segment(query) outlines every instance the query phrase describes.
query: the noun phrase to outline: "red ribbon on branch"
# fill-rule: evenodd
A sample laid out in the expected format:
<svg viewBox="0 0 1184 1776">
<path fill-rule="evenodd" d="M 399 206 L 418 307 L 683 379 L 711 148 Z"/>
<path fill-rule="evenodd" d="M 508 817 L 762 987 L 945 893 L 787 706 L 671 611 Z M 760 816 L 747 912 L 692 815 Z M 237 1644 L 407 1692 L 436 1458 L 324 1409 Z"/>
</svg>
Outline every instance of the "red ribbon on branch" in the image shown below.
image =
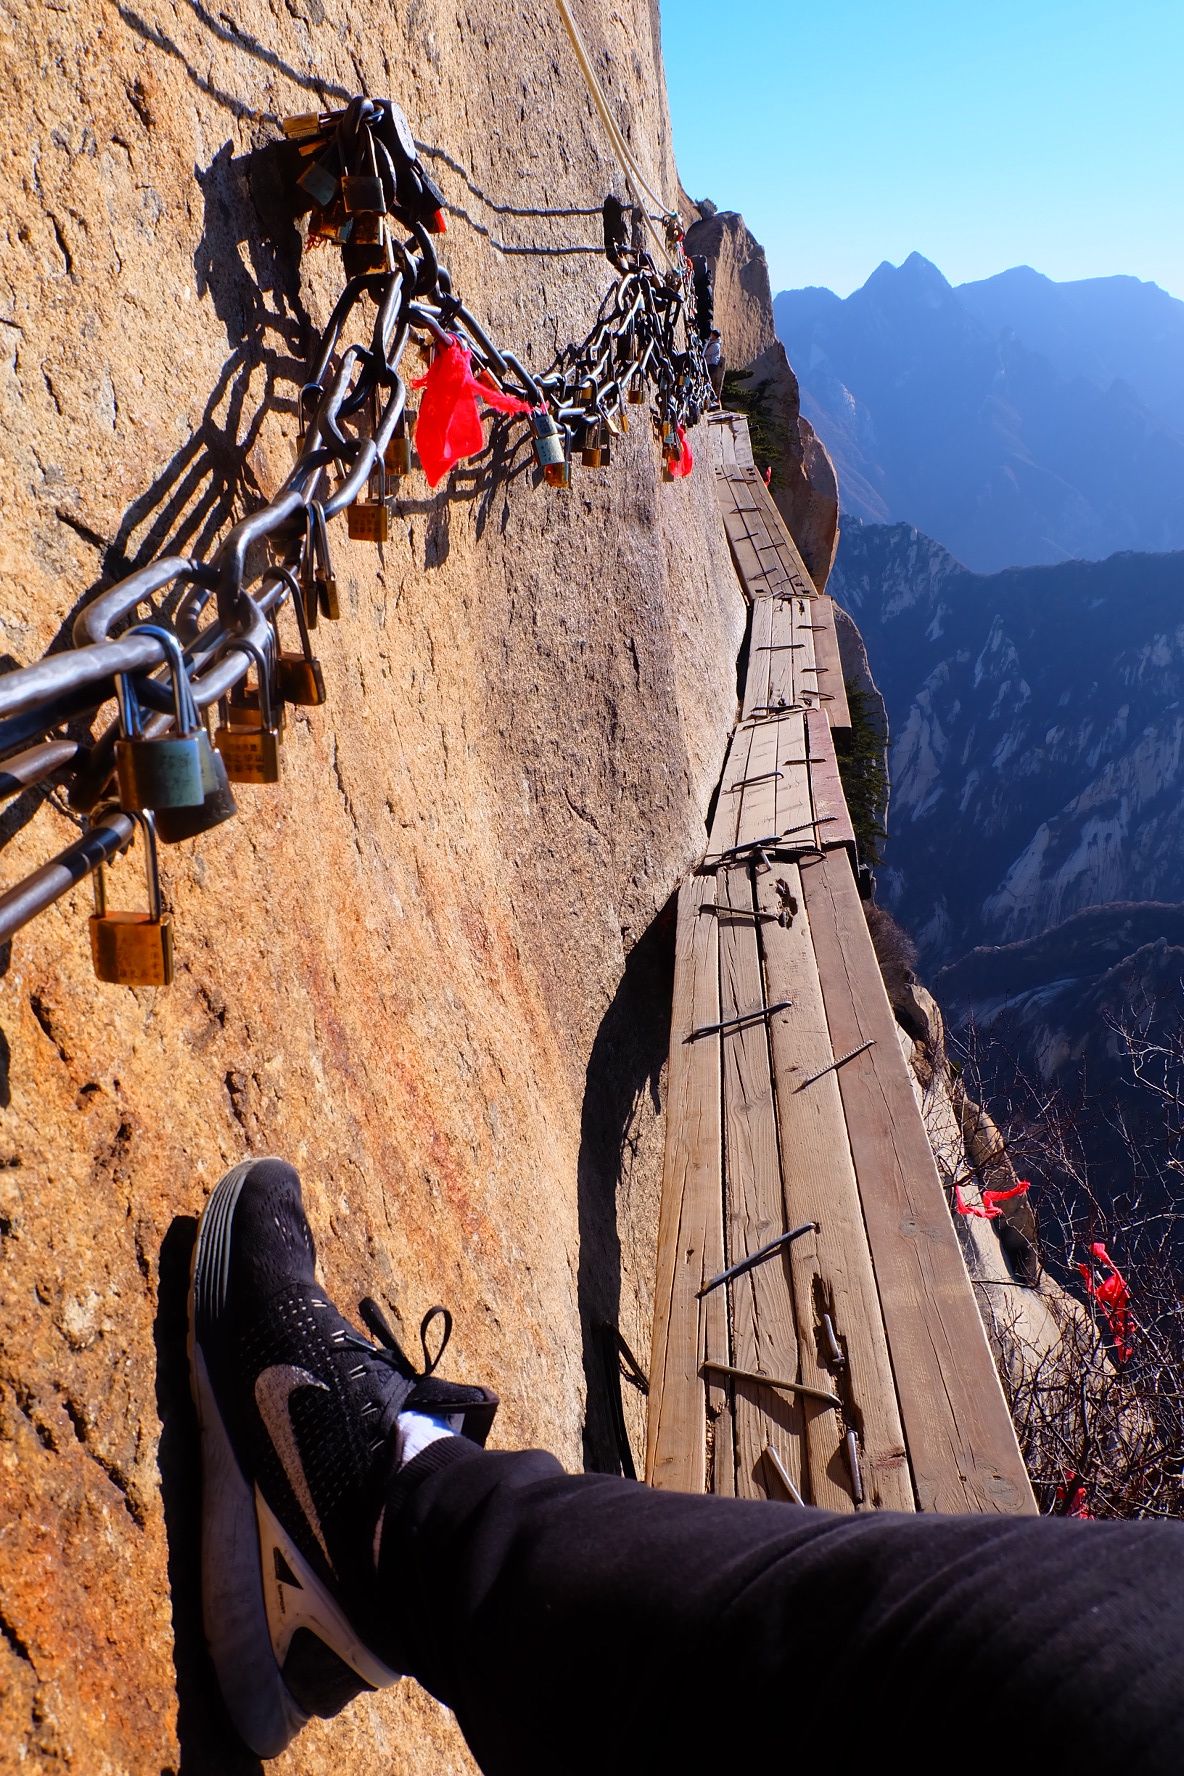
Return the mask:
<svg viewBox="0 0 1184 1776">
<path fill-rule="evenodd" d="M 1001 1217 L 1002 1211 L 996 1204 L 1026 1193 L 1030 1190 L 1030 1181 L 1021 1180 L 1015 1186 L 1005 1190 L 985 1189 L 982 1193 L 982 1207 L 964 1201 L 960 1188 L 955 1185 L 955 1205 L 958 1213 L 969 1216 L 991 1219 Z"/>
<path fill-rule="evenodd" d="M 1073 1488 L 1078 1477 L 1074 1470 L 1065 1470 L 1063 1484 L 1058 1484 L 1055 1493 L 1053 1514 L 1080 1519 L 1093 1519 L 1093 1514 L 1089 1507 L 1086 1487 L 1079 1483 Z"/>
<path fill-rule="evenodd" d="M 1097 1304 L 1108 1327 L 1120 1360 L 1124 1361 L 1131 1355 L 1133 1348 L 1133 1324 L 1130 1311 L 1130 1288 L 1101 1241 L 1091 1243 L 1090 1251 L 1095 1261 L 1107 1267 L 1109 1274 L 1099 1282 L 1095 1278 L 1092 1265 L 1079 1262 L 1078 1269 L 1083 1278 L 1086 1292 Z"/>
<path fill-rule="evenodd" d="M 412 388 L 424 390 L 415 432 L 415 446 L 429 484 L 434 487 L 457 462 L 484 450 L 485 438 L 479 411 L 479 401 L 504 413 L 526 414 L 532 411 L 529 404 L 473 377 L 470 352 L 453 336 L 447 347 L 437 352 L 425 376 L 412 383 Z"/>
</svg>

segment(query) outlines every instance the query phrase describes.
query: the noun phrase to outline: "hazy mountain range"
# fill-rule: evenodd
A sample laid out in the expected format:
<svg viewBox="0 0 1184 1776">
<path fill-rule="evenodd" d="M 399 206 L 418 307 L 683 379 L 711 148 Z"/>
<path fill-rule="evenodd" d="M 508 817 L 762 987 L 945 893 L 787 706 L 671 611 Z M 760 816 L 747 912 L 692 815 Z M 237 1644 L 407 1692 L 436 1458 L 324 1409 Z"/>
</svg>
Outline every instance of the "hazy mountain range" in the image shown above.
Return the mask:
<svg viewBox="0 0 1184 1776">
<path fill-rule="evenodd" d="M 847 300 L 822 287 L 785 291 L 774 299 L 776 326 L 800 381 L 803 410 L 836 459 L 843 513 L 873 521 L 905 521 L 939 540 L 968 566 L 987 573 L 1007 566 L 1102 558 L 1120 550 L 1184 549 L 1184 305 L 1153 284 L 1123 276 L 1057 283 L 1024 266 L 954 289 L 932 263 L 915 253 L 898 268 L 885 263 Z"/>
<path fill-rule="evenodd" d="M 889 833 L 878 893 L 912 931 L 928 969 L 956 960 L 977 945 L 1031 940 L 1086 908 L 1112 902 L 1184 902 L 1184 554 L 1128 555 L 985 575 L 972 573 L 939 544 L 907 525 L 875 526 L 848 519 L 828 588 L 859 622 L 876 680 L 886 700 L 892 737 Z"/>
</svg>

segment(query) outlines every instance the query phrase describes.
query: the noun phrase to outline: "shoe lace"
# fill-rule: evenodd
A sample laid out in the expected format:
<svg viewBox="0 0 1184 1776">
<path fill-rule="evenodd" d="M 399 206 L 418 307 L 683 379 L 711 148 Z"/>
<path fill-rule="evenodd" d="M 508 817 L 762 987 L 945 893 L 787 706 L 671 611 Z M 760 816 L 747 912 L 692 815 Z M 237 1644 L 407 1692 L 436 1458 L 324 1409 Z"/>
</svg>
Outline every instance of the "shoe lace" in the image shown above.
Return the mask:
<svg viewBox="0 0 1184 1776">
<path fill-rule="evenodd" d="M 440 1303 L 429 1309 L 421 1321 L 420 1337 L 425 1367 L 418 1371 L 399 1342 L 379 1304 L 373 1298 L 365 1297 L 359 1303 L 360 1316 L 378 1341 L 378 1348 L 348 1331 L 340 1342 L 344 1348 L 356 1350 L 393 1367 L 406 1379 L 421 1380 L 432 1375 L 444 1354 L 452 1333 L 453 1321 L 450 1311 Z M 434 1355 L 429 1351 L 428 1332 L 437 1317 L 442 1321 L 442 1335 Z"/>
</svg>

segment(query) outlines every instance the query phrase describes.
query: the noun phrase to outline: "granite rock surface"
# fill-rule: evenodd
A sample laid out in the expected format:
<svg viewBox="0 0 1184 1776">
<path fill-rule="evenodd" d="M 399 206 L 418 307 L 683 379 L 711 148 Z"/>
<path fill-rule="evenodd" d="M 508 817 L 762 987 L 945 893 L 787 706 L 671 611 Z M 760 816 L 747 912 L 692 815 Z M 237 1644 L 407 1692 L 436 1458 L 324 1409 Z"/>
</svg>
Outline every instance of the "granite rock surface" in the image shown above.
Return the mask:
<svg viewBox="0 0 1184 1776">
<path fill-rule="evenodd" d="M 380 550 L 334 538 L 345 620 L 316 631 L 330 701 L 290 723 L 281 785 L 241 790 L 239 819 L 163 853 L 165 891 L 176 921 L 178 980 L 164 992 L 100 986 L 89 966 L 84 885 L 16 937 L 0 992 L 0 1771 L 126 1776 L 259 1770 L 226 1733 L 204 1660 L 197 1610 L 192 1434 L 183 1351 L 186 1276 L 196 1214 L 222 1171 L 249 1153 L 282 1153 L 300 1167 L 328 1286 L 346 1308 L 373 1292 L 412 1341 L 424 1309 L 445 1300 L 457 1318 L 447 1369 L 502 1395 L 494 1442 L 546 1444 L 571 1467 L 620 1465 L 604 1326 L 647 1359 L 673 936 L 662 909 L 699 850 L 733 708 L 743 609 L 706 474 L 663 486 L 656 442 L 645 420 L 567 494 L 485 470 L 436 491 L 409 477 L 394 540 Z M 244 0 L 229 14 L 190 0 L 15 2 L 0 25 L 10 120 L 0 152 L 3 199 L 0 651 L 28 663 L 66 634 L 81 600 L 169 546 L 206 552 L 226 525 L 276 489 L 292 459 L 301 359 L 341 285 L 340 263 L 276 232 L 258 156 L 282 116 L 368 91 L 400 100 L 419 138 L 450 156 L 430 163 L 454 209 L 442 256 L 492 333 L 539 367 L 587 329 L 610 274 L 596 254 L 500 255 L 457 209 L 512 246 L 594 244 L 598 218 L 501 215 L 489 207 L 586 208 L 622 184 L 553 6 Z M 470 1768 L 450 1714 L 409 1682 L 308 1729 L 274 1767 L 283 1776 Z M 586 0 L 580 16 L 612 105 L 651 178 L 676 190 L 656 22 L 650 0 Z M 33 792 L 7 805 L 3 827 L 6 886 L 75 836 L 61 797 Z M 112 904 L 139 904 L 136 855 L 111 871 Z M 626 1426 L 640 1458 L 644 1402 L 624 1384 Z"/>
</svg>

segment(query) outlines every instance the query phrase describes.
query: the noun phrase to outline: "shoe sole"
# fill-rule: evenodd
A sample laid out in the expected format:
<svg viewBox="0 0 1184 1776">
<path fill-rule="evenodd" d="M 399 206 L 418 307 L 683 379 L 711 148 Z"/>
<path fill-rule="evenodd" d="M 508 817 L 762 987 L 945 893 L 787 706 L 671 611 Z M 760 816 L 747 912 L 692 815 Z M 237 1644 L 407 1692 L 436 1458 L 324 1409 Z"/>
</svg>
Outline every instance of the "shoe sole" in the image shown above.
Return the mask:
<svg viewBox="0 0 1184 1776">
<path fill-rule="evenodd" d="M 213 1323 L 225 1311 L 234 1210 L 246 1176 L 259 1160 L 253 1159 L 231 1169 L 215 1187 L 199 1223 L 190 1290 L 189 1343 L 191 1381 L 201 1434 L 201 1559 L 203 1618 L 206 1638 L 225 1703 L 238 1733 L 258 1757 L 271 1758 L 281 1753 L 311 1717 L 299 1706 L 283 1679 L 281 1664 L 297 1628 L 308 1628 L 371 1687 L 386 1687 L 400 1677 L 369 1652 L 239 1465 L 212 1389 L 196 1325 Z"/>
</svg>

